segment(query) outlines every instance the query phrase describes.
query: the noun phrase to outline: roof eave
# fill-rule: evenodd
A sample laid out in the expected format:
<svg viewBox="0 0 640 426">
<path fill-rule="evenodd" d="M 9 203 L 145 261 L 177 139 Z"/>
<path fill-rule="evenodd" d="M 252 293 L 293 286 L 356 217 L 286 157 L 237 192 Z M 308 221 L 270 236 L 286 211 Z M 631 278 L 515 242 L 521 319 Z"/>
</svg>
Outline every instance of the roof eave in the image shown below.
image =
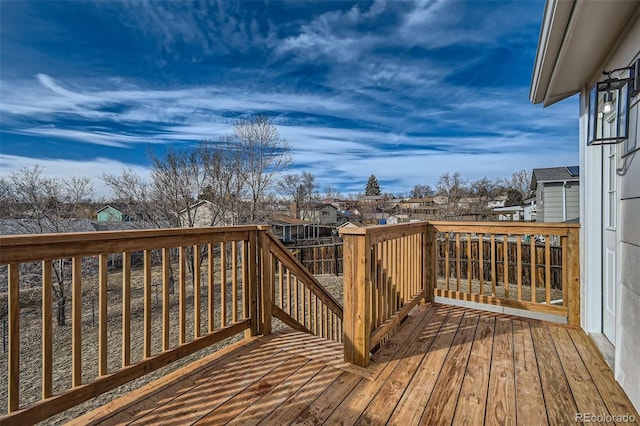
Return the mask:
<svg viewBox="0 0 640 426">
<path fill-rule="evenodd" d="M 552 74 L 555 68 L 575 1 L 573 0 L 564 1 L 554 0 L 548 0 L 545 5 L 538 43 L 529 96 L 530 101 L 535 104 L 542 103 L 546 106 L 558 101 L 562 99 L 555 99 L 549 104 L 547 94 Z"/>
</svg>

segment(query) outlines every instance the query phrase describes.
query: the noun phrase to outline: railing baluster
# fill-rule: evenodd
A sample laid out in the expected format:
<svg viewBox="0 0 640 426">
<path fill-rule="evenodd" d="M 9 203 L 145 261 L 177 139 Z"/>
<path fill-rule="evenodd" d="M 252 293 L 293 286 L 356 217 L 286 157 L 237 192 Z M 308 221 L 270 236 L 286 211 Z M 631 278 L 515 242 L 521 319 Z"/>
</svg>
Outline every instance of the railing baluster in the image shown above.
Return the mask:
<svg viewBox="0 0 640 426">
<path fill-rule="evenodd" d="M 546 303 L 548 306 L 551 302 L 551 266 L 550 243 L 550 236 L 545 234 L 545 289 Z"/>
<path fill-rule="evenodd" d="M 82 275 L 82 258 L 78 256 L 72 258 L 72 386 L 75 387 L 82 385 Z"/>
<path fill-rule="evenodd" d="M 287 303 L 286 304 L 286 311 L 290 316 L 291 314 L 291 272 L 288 268 L 287 271 L 287 276 L 286 274 L 287 280 L 286 278 L 287 288 L 286 299 Z"/>
<path fill-rule="evenodd" d="M 561 237 L 562 259 L 561 258 L 562 266 L 562 270 L 561 283 L 562 287 L 563 301 L 562 306 L 568 307 L 568 263 L 567 259 L 568 251 L 567 243 L 568 237 L 564 236 Z"/>
<path fill-rule="evenodd" d="M 495 297 L 496 295 L 496 274 L 497 270 L 496 265 L 496 251 L 495 234 L 492 233 L 490 241 L 491 255 L 491 276 L 492 292 L 492 296 Z"/>
<path fill-rule="evenodd" d="M 279 305 L 283 310 L 284 308 L 284 294 L 283 287 L 284 279 L 283 266 L 282 262 L 278 261 L 278 287 L 279 299 L 280 303 Z"/>
<path fill-rule="evenodd" d="M 131 362 L 131 345 L 130 334 L 131 312 L 131 252 L 123 252 L 122 257 L 123 270 L 122 289 L 122 368 L 127 367 Z"/>
<path fill-rule="evenodd" d="M 170 248 L 163 248 L 162 251 L 162 350 L 165 351 L 169 349 L 170 345 L 170 278 L 171 280 L 170 271 Z"/>
<path fill-rule="evenodd" d="M 479 264 L 479 294 L 484 296 L 484 234 L 480 233 L 478 236 L 478 242 Z"/>
<path fill-rule="evenodd" d="M 537 279 L 536 268 L 536 252 L 535 237 L 532 235 L 530 239 L 530 276 L 531 284 L 530 282 L 531 296 L 531 302 L 536 303 L 537 282 L 536 277 Z"/>
<path fill-rule="evenodd" d="M 207 244 L 207 261 L 208 263 L 207 268 L 208 278 L 207 276 L 208 292 L 208 304 L 207 308 L 208 312 L 208 332 L 210 333 L 214 332 L 215 328 L 215 268 L 214 247 L 212 243 Z"/>
<path fill-rule="evenodd" d="M 42 262 L 42 393 L 42 399 L 49 398 L 52 394 L 53 353 L 52 314 L 52 260 L 47 260 Z"/>
<path fill-rule="evenodd" d="M 455 242 L 456 252 L 456 291 L 458 292 L 460 291 L 461 277 L 461 252 L 460 233 L 456 231 L 456 238 Z"/>
<path fill-rule="evenodd" d="M 447 233 L 445 233 L 445 239 L 446 243 L 445 248 L 445 288 L 446 290 L 450 290 L 449 284 L 450 278 L 449 252 L 450 250 L 450 235 L 447 231 Z"/>
<path fill-rule="evenodd" d="M 221 319 L 220 317 L 221 328 L 224 328 L 226 325 L 226 287 L 227 278 L 226 269 L 226 243 L 221 241 L 220 246 L 220 297 L 221 301 L 220 312 Z"/>
<path fill-rule="evenodd" d="M 143 255 L 144 267 L 144 288 L 143 292 L 144 304 L 144 311 L 143 332 L 144 336 L 143 353 L 143 358 L 149 358 L 151 355 L 151 336 L 152 326 L 151 322 L 152 320 L 151 311 L 152 291 L 151 287 L 152 281 L 151 258 L 151 250 L 145 250 Z"/>
<path fill-rule="evenodd" d="M 517 300 L 522 302 L 522 246 L 521 235 L 517 235 L 517 253 L 516 255 L 517 259 Z"/>
<path fill-rule="evenodd" d="M 299 309 L 299 302 L 300 304 L 299 295 L 299 291 L 298 293 L 299 287 L 298 278 L 294 276 L 294 294 L 293 298 L 294 302 L 294 313 L 293 317 L 299 322 L 300 322 Z"/>
<path fill-rule="evenodd" d="M 200 304 L 201 292 L 200 285 L 201 279 L 200 262 L 201 252 L 200 245 L 193 245 L 193 293 L 194 307 L 193 305 L 194 313 L 194 338 L 197 339 L 200 335 L 200 327 L 201 319 Z"/>
<path fill-rule="evenodd" d="M 9 334 L 8 373 L 8 412 L 10 413 L 19 410 L 20 356 L 20 320 L 19 297 L 19 264 L 8 264 L 8 330 Z"/>
<path fill-rule="evenodd" d="M 467 233 L 467 268 L 468 288 L 468 292 L 472 294 L 472 262 L 471 237 L 471 233 Z"/>
<path fill-rule="evenodd" d="M 98 321 L 99 327 L 98 358 L 98 376 L 100 377 L 107 374 L 107 362 L 108 358 L 107 345 L 107 326 L 108 322 L 107 301 L 108 269 L 108 255 L 102 253 L 99 257 L 99 317 Z"/>
<path fill-rule="evenodd" d="M 373 244 L 374 249 L 374 253 L 372 253 L 372 262 L 375 262 L 376 266 L 375 271 L 375 282 L 372 282 L 372 286 L 375 286 L 377 290 L 375 298 L 370 301 L 375 307 L 375 316 L 371 318 L 372 323 L 376 324 L 379 319 L 383 314 L 383 307 L 384 299 L 382 291 L 384 287 L 385 271 L 385 264 L 384 243 Z"/>
<path fill-rule="evenodd" d="M 237 323 L 238 319 L 238 308 L 237 304 L 238 292 L 238 280 L 237 257 L 237 241 L 233 241 L 232 244 L 232 300 L 232 323 Z"/>
<path fill-rule="evenodd" d="M 509 263 L 508 240 L 508 234 L 504 234 L 503 239 L 503 273 L 504 293 L 504 297 L 507 298 L 509 297 Z"/>
<path fill-rule="evenodd" d="M 184 344 L 186 341 L 186 272 L 186 248 L 182 245 L 179 249 L 179 344 Z"/>
</svg>

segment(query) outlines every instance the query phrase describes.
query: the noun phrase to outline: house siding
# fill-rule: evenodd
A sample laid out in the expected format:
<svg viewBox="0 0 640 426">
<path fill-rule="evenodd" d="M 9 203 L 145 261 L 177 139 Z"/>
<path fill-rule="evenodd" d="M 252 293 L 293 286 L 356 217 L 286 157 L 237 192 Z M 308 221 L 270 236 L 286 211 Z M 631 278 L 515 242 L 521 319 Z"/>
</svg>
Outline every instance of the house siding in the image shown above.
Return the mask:
<svg viewBox="0 0 640 426">
<path fill-rule="evenodd" d="M 579 217 L 579 186 L 577 182 L 568 182 L 566 188 L 563 188 L 564 182 L 548 182 L 543 184 L 543 188 L 541 198 L 543 202 L 538 208 L 538 213 L 537 220 L 541 222 L 562 222 L 566 220 L 571 220 Z M 566 218 L 564 217 L 563 206 L 563 191 L 566 204 Z"/>
<path fill-rule="evenodd" d="M 629 141 L 617 145 L 619 153 L 618 170 L 618 217 L 619 221 L 618 232 L 618 276 L 616 338 L 615 376 L 637 409 L 640 408 L 640 365 L 637 361 L 637 357 L 640 352 L 640 282 L 640 184 L 640 150 L 639 129 L 640 123 L 639 112 L 640 94 L 631 99 L 629 118 Z M 636 21 L 602 69 L 610 69 L 629 65 L 637 59 L 638 55 L 637 47 L 640 46 L 640 19 Z M 636 153 L 626 153 L 627 146 L 636 146 Z M 586 250 L 597 250 L 597 247 L 582 247 Z M 594 146 L 586 149 L 599 149 Z M 594 75 L 594 80 L 601 77 Z"/>
<path fill-rule="evenodd" d="M 620 224 L 619 231 L 621 261 L 619 270 L 620 280 L 620 302 L 619 331 L 619 358 L 616 362 L 616 377 L 623 387 L 636 407 L 640 407 L 640 368 L 637 362 L 637 355 L 640 351 L 640 286 L 640 218 L 640 160 L 639 151 L 634 154 L 627 155 L 622 158 L 622 166 L 619 175 L 620 194 L 619 211 Z M 630 123 L 629 130 L 630 144 L 620 143 L 619 148 L 624 155 L 626 146 L 634 146 L 640 148 L 639 130 L 640 122 L 640 94 L 634 99 L 630 112 Z M 636 46 L 640 45 L 640 25 L 636 25 Z"/>
</svg>

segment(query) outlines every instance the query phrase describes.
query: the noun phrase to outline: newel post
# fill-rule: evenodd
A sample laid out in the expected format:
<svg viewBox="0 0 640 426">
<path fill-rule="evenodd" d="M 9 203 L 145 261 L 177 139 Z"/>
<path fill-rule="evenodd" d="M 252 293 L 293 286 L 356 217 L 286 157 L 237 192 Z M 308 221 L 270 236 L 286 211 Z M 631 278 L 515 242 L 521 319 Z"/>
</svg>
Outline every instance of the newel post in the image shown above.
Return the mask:
<svg viewBox="0 0 640 426">
<path fill-rule="evenodd" d="M 370 309 L 370 278 L 371 254 L 369 244 L 369 237 L 364 229 L 359 228 L 355 229 L 345 229 L 340 231 L 343 238 L 344 278 L 344 316 L 343 320 L 344 340 L 344 361 L 360 366 L 367 366 L 369 361 L 371 326 Z"/>
<path fill-rule="evenodd" d="M 245 331 L 245 338 L 258 335 L 261 333 L 260 319 L 258 315 L 260 302 L 260 262 L 259 257 L 261 253 L 259 245 L 259 237 L 260 231 L 257 229 L 249 233 L 249 239 L 243 254 L 248 260 L 247 276 L 242 278 L 247 280 L 248 285 L 247 288 L 249 304 L 248 308 L 250 319 L 250 329 Z"/>
<path fill-rule="evenodd" d="M 434 292 L 436 287 L 437 271 L 437 232 L 433 224 L 427 223 L 423 232 L 423 267 L 422 269 L 423 273 L 422 280 L 425 293 L 425 302 L 429 303 L 434 301 Z"/>
<path fill-rule="evenodd" d="M 580 326 L 580 267 L 579 238 L 579 228 L 568 228 L 567 254 L 568 264 L 567 278 L 568 284 L 568 319 L 567 321 L 569 325 Z"/>
<path fill-rule="evenodd" d="M 260 334 L 267 335 L 271 334 L 272 328 L 271 317 L 272 319 L 272 306 L 273 282 L 274 280 L 270 247 L 270 240 L 267 234 L 270 227 L 258 226 L 258 233 L 260 280 L 259 305 L 260 307 Z"/>
</svg>

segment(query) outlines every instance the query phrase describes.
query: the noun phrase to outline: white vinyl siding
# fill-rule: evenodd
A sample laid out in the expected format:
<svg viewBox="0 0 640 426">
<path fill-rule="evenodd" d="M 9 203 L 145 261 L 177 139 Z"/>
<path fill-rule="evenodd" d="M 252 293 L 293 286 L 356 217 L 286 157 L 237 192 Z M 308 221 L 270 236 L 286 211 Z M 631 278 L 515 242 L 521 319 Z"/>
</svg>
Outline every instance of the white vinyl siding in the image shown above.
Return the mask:
<svg viewBox="0 0 640 426">
<path fill-rule="evenodd" d="M 578 182 L 567 182 L 567 187 L 563 189 L 563 182 L 548 182 L 543 184 L 544 188 L 542 192 L 542 208 L 538 207 L 537 221 L 542 222 L 561 222 L 578 218 L 579 216 L 579 186 Z M 563 210 L 564 208 L 563 203 L 566 203 L 566 219 L 565 219 Z M 565 198 L 563 202 L 563 193 Z"/>
</svg>

